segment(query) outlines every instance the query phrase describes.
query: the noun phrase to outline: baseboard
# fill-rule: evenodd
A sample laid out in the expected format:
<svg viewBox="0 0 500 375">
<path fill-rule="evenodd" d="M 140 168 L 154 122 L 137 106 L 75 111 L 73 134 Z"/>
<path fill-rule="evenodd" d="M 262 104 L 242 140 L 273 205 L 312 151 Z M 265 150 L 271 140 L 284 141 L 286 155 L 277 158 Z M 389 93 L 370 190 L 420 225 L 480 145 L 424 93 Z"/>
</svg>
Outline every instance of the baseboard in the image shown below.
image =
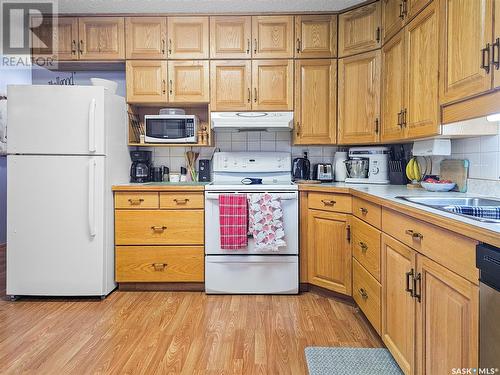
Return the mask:
<svg viewBox="0 0 500 375">
<path fill-rule="evenodd" d="M 180 291 L 178 292 L 187 291 L 205 291 L 204 283 L 194 282 L 189 283 L 179 282 L 170 282 L 172 283 L 164 282 L 138 282 L 136 283 L 119 283 L 119 287 L 118 287 L 120 291 Z"/>
<path fill-rule="evenodd" d="M 326 289 L 325 288 L 310 284 L 307 284 L 307 291 L 312 292 L 325 297 L 329 298 L 333 298 L 345 302 L 354 306 L 357 306 L 354 300 L 351 296 L 346 295 Z"/>
</svg>

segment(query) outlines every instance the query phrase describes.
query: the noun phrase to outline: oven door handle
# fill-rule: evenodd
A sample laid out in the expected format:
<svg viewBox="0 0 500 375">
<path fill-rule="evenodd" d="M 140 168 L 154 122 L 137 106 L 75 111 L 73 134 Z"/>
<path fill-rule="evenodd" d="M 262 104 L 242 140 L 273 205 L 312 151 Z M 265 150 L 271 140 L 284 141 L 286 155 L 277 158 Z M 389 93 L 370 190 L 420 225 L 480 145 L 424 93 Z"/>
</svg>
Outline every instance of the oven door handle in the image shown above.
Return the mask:
<svg viewBox="0 0 500 375">
<path fill-rule="evenodd" d="M 282 201 L 287 200 L 297 200 L 298 198 L 298 194 L 296 193 L 275 193 L 278 194 Z M 218 200 L 220 195 L 225 193 L 205 193 L 205 199 L 208 200 Z M 254 192 L 244 193 L 239 193 L 241 192 L 236 193 L 232 193 L 228 192 L 227 194 L 244 194 L 244 195 L 253 193 Z M 274 192 L 269 192 L 272 193 Z"/>
</svg>

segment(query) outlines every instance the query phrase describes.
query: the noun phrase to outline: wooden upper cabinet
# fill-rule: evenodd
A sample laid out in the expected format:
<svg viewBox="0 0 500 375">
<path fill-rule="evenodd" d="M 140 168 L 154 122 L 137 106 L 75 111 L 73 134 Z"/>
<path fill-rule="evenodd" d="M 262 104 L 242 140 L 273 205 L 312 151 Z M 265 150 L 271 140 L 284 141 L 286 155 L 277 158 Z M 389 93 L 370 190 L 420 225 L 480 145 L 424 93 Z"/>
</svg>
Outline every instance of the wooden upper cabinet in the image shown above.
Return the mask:
<svg viewBox="0 0 500 375">
<path fill-rule="evenodd" d="M 251 110 L 252 106 L 251 99 L 251 60 L 234 60 L 214 61 L 211 62 L 210 70 L 211 82 L 211 109 L 215 111 L 240 111 Z"/>
<path fill-rule="evenodd" d="M 414 298 L 406 288 L 412 285 L 413 277 L 416 273 L 416 252 L 410 248 L 384 234 L 382 238 L 382 275 L 381 279 L 382 291 L 382 329 L 381 338 L 402 370 L 404 374 L 414 374 L 415 364 L 415 329 L 416 319 Z"/>
<path fill-rule="evenodd" d="M 208 59 L 209 55 L 209 17 L 167 17 L 168 33 L 168 47 L 167 45 L 168 57 L 171 59 Z"/>
<path fill-rule="evenodd" d="M 381 141 L 384 142 L 399 140 L 404 138 L 404 130 L 402 122 L 402 113 L 404 109 L 404 98 L 405 62 L 404 33 L 402 30 L 388 42 L 382 49 L 382 63 L 383 67 L 382 76 L 381 109 Z"/>
<path fill-rule="evenodd" d="M 417 293 L 422 296 L 417 306 L 417 366 L 420 370 L 418 374 L 448 374 L 451 368 L 478 368 L 479 327 L 479 287 L 431 260 L 423 256 L 418 256 L 417 261 L 418 278 Z"/>
<path fill-rule="evenodd" d="M 126 59 L 163 59 L 167 57 L 166 45 L 167 27 L 166 17 L 127 17 L 125 20 L 126 44 Z"/>
<path fill-rule="evenodd" d="M 209 61 L 168 61 L 168 92 L 169 102 L 205 103 L 209 102 Z"/>
<path fill-rule="evenodd" d="M 294 140 L 294 144 L 334 144 L 336 141 L 336 123 L 337 61 L 332 59 L 324 59 L 312 60 L 296 60 L 295 69 L 295 108 L 294 113 L 296 121 L 295 125 Z"/>
<path fill-rule="evenodd" d="M 381 7 L 380 2 L 376 2 L 344 13 L 339 16 L 339 57 L 343 57 L 372 50 L 380 47 L 381 43 Z"/>
<path fill-rule="evenodd" d="M 210 58 L 236 58 L 243 59 L 251 57 L 251 16 L 212 16 L 210 19 Z"/>
<path fill-rule="evenodd" d="M 293 60 L 254 60 L 252 63 L 252 72 L 253 98 L 252 109 L 257 110 L 293 110 Z"/>
<path fill-rule="evenodd" d="M 126 64 L 126 80 L 127 102 L 132 103 L 167 103 L 167 91 L 166 87 L 167 73 L 167 61 L 154 61 L 129 60 Z"/>
<path fill-rule="evenodd" d="M 351 266 L 352 258 L 350 246 L 347 233 L 347 227 L 349 223 L 348 215 L 309 209 L 308 212 L 308 241 L 307 245 L 308 273 L 308 277 L 309 283 L 343 294 L 351 295 Z"/>
<path fill-rule="evenodd" d="M 293 40 L 294 32 L 294 16 L 252 16 L 252 23 L 253 51 L 253 58 L 292 58 L 294 55 L 294 44 Z"/>
<path fill-rule="evenodd" d="M 382 8 L 382 40 L 384 44 L 404 26 L 403 0 L 381 0 Z"/>
<path fill-rule="evenodd" d="M 413 19 L 405 28 L 405 37 L 406 59 L 405 67 L 406 75 L 406 85 L 404 124 L 407 138 L 420 138 L 440 134 L 440 123 L 439 91 L 438 87 L 439 75 L 438 71 L 439 61 L 438 53 L 439 49 L 439 16 L 437 3 L 433 2 Z"/>
<path fill-rule="evenodd" d="M 295 31 L 296 37 L 295 58 L 324 58 L 335 57 L 337 54 L 337 15 L 302 15 L 295 17 Z"/>
<path fill-rule="evenodd" d="M 380 50 L 370 52 L 345 58 L 339 59 L 338 74 L 338 90 L 339 94 L 338 103 L 338 143 L 345 144 L 373 143 L 378 141 L 379 137 L 380 97 L 380 71 L 381 59 Z"/>
<path fill-rule="evenodd" d="M 440 0 L 440 34 L 441 38 L 440 81 L 440 100 L 441 104 L 454 101 L 486 91 L 491 88 L 490 62 L 491 58 L 489 44 L 491 42 L 493 22 L 493 0 L 476 0 L 472 1 L 460 0 Z"/>
<path fill-rule="evenodd" d="M 53 24 L 52 19 L 37 17 L 31 17 L 31 23 L 32 27 L 37 27 L 37 38 L 34 37 L 36 33 L 32 33 L 32 54 L 35 56 L 55 56 L 59 61 L 70 60 L 77 60 L 79 56 L 78 49 L 78 19 L 70 17 L 57 17 L 57 23 Z M 45 48 L 41 43 L 49 47 L 47 43 L 52 43 L 52 51 L 49 55 L 44 49 Z"/>
<path fill-rule="evenodd" d="M 82 17 L 78 19 L 79 27 L 79 51 L 81 60 L 119 60 L 125 58 L 124 17 Z"/>
</svg>

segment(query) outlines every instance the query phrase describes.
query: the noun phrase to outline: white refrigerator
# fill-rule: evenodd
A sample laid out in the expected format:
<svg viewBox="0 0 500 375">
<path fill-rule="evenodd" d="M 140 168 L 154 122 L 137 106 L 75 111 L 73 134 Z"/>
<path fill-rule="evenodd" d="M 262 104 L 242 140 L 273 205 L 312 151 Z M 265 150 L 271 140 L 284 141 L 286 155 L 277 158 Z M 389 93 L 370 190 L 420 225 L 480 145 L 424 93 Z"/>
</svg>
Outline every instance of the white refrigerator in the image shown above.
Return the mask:
<svg viewBox="0 0 500 375">
<path fill-rule="evenodd" d="M 130 161 L 127 143 L 127 116 L 125 99 L 108 93 L 103 87 L 83 86 L 19 86 L 8 86 L 7 178 L 7 294 L 11 296 L 35 295 L 40 296 L 106 296 L 115 288 L 114 275 L 114 233 L 112 184 L 128 182 Z"/>
</svg>

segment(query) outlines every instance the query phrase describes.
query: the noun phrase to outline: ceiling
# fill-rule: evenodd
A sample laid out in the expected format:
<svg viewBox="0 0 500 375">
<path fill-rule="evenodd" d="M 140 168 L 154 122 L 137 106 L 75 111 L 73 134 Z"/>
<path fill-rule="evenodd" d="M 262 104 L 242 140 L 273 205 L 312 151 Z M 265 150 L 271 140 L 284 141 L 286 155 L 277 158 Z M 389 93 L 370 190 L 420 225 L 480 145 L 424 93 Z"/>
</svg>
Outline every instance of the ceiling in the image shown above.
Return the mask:
<svg viewBox="0 0 500 375">
<path fill-rule="evenodd" d="M 237 13 L 252 12 L 289 12 L 312 11 L 338 11 L 366 1 L 367 0 L 58 0 L 58 13 L 179 13 L 229 13 L 233 12 Z"/>
</svg>

